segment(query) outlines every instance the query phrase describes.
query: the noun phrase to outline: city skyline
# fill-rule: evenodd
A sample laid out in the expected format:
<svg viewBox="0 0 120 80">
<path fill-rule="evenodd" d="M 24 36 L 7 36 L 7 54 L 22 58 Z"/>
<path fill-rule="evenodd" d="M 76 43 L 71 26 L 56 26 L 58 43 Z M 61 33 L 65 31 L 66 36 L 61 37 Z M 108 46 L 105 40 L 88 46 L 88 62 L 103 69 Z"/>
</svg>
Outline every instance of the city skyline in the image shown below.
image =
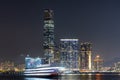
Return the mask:
<svg viewBox="0 0 120 80">
<path fill-rule="evenodd" d="M 54 12 L 55 30 L 55 39 L 56 43 L 59 43 L 59 39 L 64 38 L 78 38 L 80 43 L 85 42 L 90 42 L 92 43 L 93 55 L 98 54 L 105 60 L 105 64 L 108 65 L 112 64 L 113 66 L 112 60 L 117 59 L 115 58 L 119 59 L 119 46 L 120 48 L 119 42 L 120 38 L 119 37 L 120 32 L 119 29 L 120 24 L 119 22 L 120 18 L 119 13 L 120 15 L 119 7 L 120 9 L 119 1 L 105 1 L 103 0 L 98 2 L 94 0 L 92 1 L 77 1 L 69 0 L 68 2 L 66 1 L 60 0 L 62 1 L 57 1 L 53 0 L 52 2 L 48 0 L 40 1 L 35 1 L 31 0 L 27 1 L 18 1 L 12 0 L 14 1 L 1 1 L 1 11 L 0 15 L 1 17 L 0 22 L 1 20 L 0 27 L 0 37 L 1 35 L 0 44 L 0 49 L 1 47 L 0 54 L 0 59 L 8 59 L 15 61 L 19 63 L 24 61 L 23 58 L 28 54 L 30 54 L 30 56 L 38 56 L 42 57 L 44 55 L 42 46 L 43 42 L 43 10 L 47 8 L 51 8 Z"/>
</svg>

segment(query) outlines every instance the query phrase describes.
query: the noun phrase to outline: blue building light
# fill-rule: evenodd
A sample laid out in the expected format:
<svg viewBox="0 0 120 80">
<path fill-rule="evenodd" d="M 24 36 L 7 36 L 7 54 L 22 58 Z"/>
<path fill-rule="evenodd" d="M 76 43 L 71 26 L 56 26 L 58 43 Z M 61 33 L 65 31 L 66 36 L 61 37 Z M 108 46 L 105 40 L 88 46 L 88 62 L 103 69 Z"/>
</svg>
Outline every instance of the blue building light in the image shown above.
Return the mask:
<svg viewBox="0 0 120 80">
<path fill-rule="evenodd" d="M 38 58 L 33 58 L 28 56 L 26 57 L 25 58 L 25 67 L 29 69 L 30 68 L 36 68 L 40 66 L 40 65 L 44 63 L 43 62 L 42 58 L 36 57 Z"/>
</svg>

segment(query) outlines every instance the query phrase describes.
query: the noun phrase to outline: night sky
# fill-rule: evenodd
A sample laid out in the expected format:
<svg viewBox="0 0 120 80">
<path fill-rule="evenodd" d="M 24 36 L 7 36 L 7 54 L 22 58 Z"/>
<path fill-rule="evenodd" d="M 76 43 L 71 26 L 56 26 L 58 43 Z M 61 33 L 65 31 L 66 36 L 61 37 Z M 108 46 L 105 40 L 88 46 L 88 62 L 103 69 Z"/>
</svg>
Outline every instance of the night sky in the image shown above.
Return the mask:
<svg viewBox="0 0 120 80">
<path fill-rule="evenodd" d="M 59 43 L 59 39 L 64 38 L 78 38 L 80 43 L 83 42 L 92 42 L 93 56 L 94 59 L 94 55 L 99 54 L 104 60 L 105 65 L 113 65 L 113 62 L 120 61 L 120 1 L 118 0 L 6 0 L 4 1 L 0 1 L 0 61 L 9 60 L 13 61 L 17 63 L 24 63 L 24 57 L 28 54 L 31 56 L 36 57 L 38 56 L 43 57 L 43 51 L 42 47 L 43 39 L 43 10 L 48 8 L 53 10 L 54 12 L 55 32 L 55 39 L 56 43 Z"/>
</svg>

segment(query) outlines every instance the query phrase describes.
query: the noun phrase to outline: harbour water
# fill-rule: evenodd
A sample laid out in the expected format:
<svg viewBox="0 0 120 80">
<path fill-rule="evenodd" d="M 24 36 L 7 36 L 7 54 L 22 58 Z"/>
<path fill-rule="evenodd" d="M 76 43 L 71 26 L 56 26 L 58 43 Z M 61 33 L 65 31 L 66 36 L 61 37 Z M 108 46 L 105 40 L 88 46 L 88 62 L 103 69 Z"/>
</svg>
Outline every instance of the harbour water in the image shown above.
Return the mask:
<svg viewBox="0 0 120 80">
<path fill-rule="evenodd" d="M 0 80 L 120 80 L 120 75 L 101 75 L 97 74 L 99 75 L 64 75 L 60 77 L 56 78 L 40 78 L 30 77 L 32 78 L 28 77 L 0 77 Z"/>
</svg>

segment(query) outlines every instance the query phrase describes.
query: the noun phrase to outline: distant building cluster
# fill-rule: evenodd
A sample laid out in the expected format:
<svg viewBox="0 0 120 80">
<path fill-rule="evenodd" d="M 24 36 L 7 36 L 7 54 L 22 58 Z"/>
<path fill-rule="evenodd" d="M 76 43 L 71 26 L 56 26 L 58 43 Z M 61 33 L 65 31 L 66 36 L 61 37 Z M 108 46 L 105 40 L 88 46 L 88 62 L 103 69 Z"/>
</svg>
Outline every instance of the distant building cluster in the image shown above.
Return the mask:
<svg viewBox="0 0 120 80">
<path fill-rule="evenodd" d="M 93 56 L 92 49 L 92 43 L 88 42 L 79 43 L 79 39 L 73 39 L 75 38 L 70 39 L 66 38 L 62 39 L 61 38 L 59 43 L 55 44 L 55 38 L 54 29 L 53 10 L 47 9 L 45 9 L 44 12 L 44 18 L 43 35 L 43 46 L 44 54 L 44 58 L 38 58 L 40 57 L 34 58 L 27 56 L 25 59 L 25 64 L 26 68 L 35 68 L 39 66 L 39 65 L 46 64 L 50 64 L 55 66 L 57 65 L 65 67 L 69 69 L 70 70 L 80 70 L 81 72 L 90 71 L 111 71 L 115 70 L 116 71 L 120 71 L 120 62 L 116 63 L 114 67 L 113 68 L 109 67 L 103 67 L 104 60 L 99 56 L 101 55 L 96 55 L 96 56 L 92 61 Z"/>
<path fill-rule="evenodd" d="M 60 39 L 60 43 L 56 44 L 55 43 L 54 25 L 53 15 L 53 11 L 49 9 L 45 9 L 44 12 L 44 18 L 43 35 L 43 44 L 44 54 L 45 58 L 44 59 L 40 58 L 32 58 L 28 56 L 25 58 L 25 62 L 26 68 L 34 68 L 38 66 L 38 65 L 50 63 L 50 64 L 54 64 L 54 65 L 59 63 L 59 66 L 63 66 L 71 70 L 89 71 L 91 71 L 94 66 L 94 69 L 99 71 L 100 69 L 101 71 L 102 65 L 102 60 L 101 62 L 97 59 L 95 57 L 94 64 L 95 65 L 91 65 L 93 64 L 92 59 L 92 44 L 88 42 L 84 42 L 80 44 L 79 41 L 79 39 Z M 56 46 L 57 45 L 59 46 Z M 96 61 L 97 60 L 99 61 Z"/>
<path fill-rule="evenodd" d="M 44 54 L 44 58 L 40 58 L 40 57 L 33 58 L 28 55 L 27 56 L 25 59 L 25 65 L 18 65 L 16 68 L 13 62 L 7 62 L 1 63 L 0 68 L 0 70 L 21 70 L 21 71 L 25 69 L 23 68 L 35 68 L 40 66 L 38 65 L 47 64 L 51 64 L 55 66 L 57 65 L 65 67 L 69 69 L 70 70 L 80 70 L 82 72 L 87 71 L 106 71 L 112 69 L 109 67 L 103 67 L 103 59 L 98 55 L 92 60 L 93 55 L 92 50 L 92 43 L 88 42 L 79 43 L 79 39 L 70 38 L 72 39 L 63 38 L 65 39 L 60 39 L 60 42 L 56 44 L 55 43 L 54 25 L 53 15 L 53 11 L 49 9 L 45 9 L 44 12 L 44 18 L 43 35 L 43 44 Z M 120 62 L 119 62 L 115 64 L 114 70 L 119 71 L 120 71 Z"/>
<path fill-rule="evenodd" d="M 8 61 L 3 61 L 5 62 L 1 62 L 0 65 L 0 70 L 1 72 L 10 71 L 24 71 L 25 67 L 25 65 L 23 64 L 19 65 L 21 64 L 17 65 L 15 65 L 14 62 Z"/>
</svg>

